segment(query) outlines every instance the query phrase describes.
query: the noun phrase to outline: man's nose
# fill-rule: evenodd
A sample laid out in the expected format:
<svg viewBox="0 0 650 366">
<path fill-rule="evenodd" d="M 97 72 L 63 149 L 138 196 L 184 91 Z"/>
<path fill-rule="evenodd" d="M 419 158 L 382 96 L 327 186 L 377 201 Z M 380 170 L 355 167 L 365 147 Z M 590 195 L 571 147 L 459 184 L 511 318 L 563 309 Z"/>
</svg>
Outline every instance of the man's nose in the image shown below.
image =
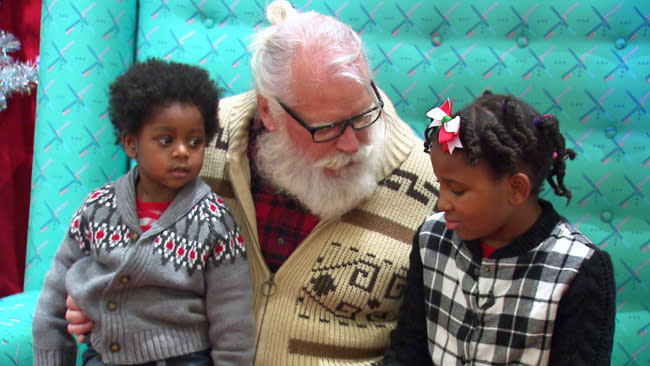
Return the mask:
<svg viewBox="0 0 650 366">
<path fill-rule="evenodd" d="M 360 146 L 360 142 L 355 130 L 349 125 L 345 127 L 343 132 L 336 140 L 336 146 L 339 150 L 343 152 L 352 154 L 357 152 Z"/>
</svg>

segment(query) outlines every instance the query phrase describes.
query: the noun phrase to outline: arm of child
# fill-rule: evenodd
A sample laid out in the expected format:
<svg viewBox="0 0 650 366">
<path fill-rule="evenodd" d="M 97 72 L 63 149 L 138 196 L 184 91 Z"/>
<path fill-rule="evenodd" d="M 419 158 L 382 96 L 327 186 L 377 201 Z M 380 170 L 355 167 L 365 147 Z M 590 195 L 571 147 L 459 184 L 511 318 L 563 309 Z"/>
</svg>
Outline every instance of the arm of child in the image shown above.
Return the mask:
<svg viewBox="0 0 650 366">
<path fill-rule="evenodd" d="M 211 354 L 214 365 L 230 366 L 251 365 L 254 357 L 256 328 L 253 313 L 251 276 L 242 237 L 232 216 L 227 209 L 223 214 L 223 227 L 218 229 L 226 234 L 225 242 L 217 243 L 219 249 L 214 251 L 216 265 L 209 263 L 205 273 L 206 293 L 206 310 L 209 323 L 209 335 L 212 345 Z"/>
<path fill-rule="evenodd" d="M 413 365 L 432 365 L 432 361 L 428 351 L 424 298 L 423 273 L 423 266 L 417 241 L 415 239 L 410 255 L 410 264 L 407 276 L 407 282 L 403 302 L 400 308 L 397 328 L 390 333 L 391 344 L 384 356 L 383 365 L 388 366 Z"/>
<path fill-rule="evenodd" d="M 66 274 L 70 267 L 84 255 L 81 251 L 78 241 L 74 238 L 69 229 L 64 240 L 59 247 L 51 266 L 46 275 L 43 287 L 39 296 L 33 320 L 32 328 L 34 357 L 34 365 L 56 364 L 61 365 L 75 365 L 77 346 L 74 337 L 67 332 L 67 325 L 65 320 L 67 291 L 65 285 Z"/>
<path fill-rule="evenodd" d="M 251 365 L 254 354 L 255 324 L 252 309 L 252 289 L 248 262 L 241 257 L 237 257 L 234 263 L 229 261 L 223 263 L 212 273 L 206 287 L 206 309 L 210 323 L 209 332 L 212 344 L 211 354 L 214 365 Z"/>
<path fill-rule="evenodd" d="M 584 263 L 559 304 L 552 340 L 551 352 L 549 365 L 610 365 L 613 341 L 615 314 L 615 286 L 612 263 L 608 254 L 598 249 L 592 257 Z"/>
</svg>

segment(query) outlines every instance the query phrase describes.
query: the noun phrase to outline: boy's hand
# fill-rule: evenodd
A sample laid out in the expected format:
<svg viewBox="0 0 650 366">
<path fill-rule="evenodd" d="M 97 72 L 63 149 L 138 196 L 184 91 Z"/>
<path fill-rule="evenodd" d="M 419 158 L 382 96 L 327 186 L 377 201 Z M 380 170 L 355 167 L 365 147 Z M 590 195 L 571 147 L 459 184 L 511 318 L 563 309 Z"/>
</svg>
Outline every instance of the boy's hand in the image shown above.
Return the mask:
<svg viewBox="0 0 650 366">
<path fill-rule="evenodd" d="M 77 336 L 77 340 L 81 343 L 85 343 L 86 339 L 86 334 L 90 333 L 94 326 L 94 324 L 68 294 L 66 301 L 66 306 L 67 308 L 65 318 L 68 323 L 67 331 L 70 333 Z"/>
</svg>

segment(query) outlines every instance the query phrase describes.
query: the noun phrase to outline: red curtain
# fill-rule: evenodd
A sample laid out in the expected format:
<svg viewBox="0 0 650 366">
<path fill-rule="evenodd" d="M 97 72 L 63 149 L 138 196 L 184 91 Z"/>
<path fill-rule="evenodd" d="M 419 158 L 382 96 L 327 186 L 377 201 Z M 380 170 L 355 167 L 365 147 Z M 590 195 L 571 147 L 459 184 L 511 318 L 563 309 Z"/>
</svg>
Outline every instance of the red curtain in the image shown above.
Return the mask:
<svg viewBox="0 0 650 366">
<path fill-rule="evenodd" d="M 36 87 L 29 95 L 14 94 L 8 97 L 8 109 L 0 111 L 0 297 L 22 291 L 23 285 L 30 197 L 36 99 Z M 21 42 L 21 50 L 9 54 L 18 62 L 36 61 L 39 51 L 41 0 L 10 0 L 0 2 L 0 29 L 12 34 Z"/>
</svg>

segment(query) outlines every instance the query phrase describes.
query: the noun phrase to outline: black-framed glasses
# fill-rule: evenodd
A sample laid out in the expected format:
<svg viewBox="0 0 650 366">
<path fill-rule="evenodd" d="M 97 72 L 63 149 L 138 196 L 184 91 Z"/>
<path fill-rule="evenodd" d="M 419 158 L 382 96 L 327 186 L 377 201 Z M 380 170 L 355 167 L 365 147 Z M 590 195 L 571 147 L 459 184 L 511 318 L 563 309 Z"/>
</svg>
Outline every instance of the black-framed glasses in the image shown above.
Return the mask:
<svg viewBox="0 0 650 366">
<path fill-rule="evenodd" d="M 378 120 L 384 107 L 384 103 L 373 81 L 369 81 L 379 104 L 362 113 L 343 121 L 338 122 L 309 125 L 300 119 L 290 108 L 280 101 L 276 100 L 284 110 L 288 114 L 304 128 L 311 133 L 313 141 L 317 143 L 330 141 L 335 139 L 342 135 L 349 124 L 355 131 L 364 129 L 370 126 Z"/>
</svg>

